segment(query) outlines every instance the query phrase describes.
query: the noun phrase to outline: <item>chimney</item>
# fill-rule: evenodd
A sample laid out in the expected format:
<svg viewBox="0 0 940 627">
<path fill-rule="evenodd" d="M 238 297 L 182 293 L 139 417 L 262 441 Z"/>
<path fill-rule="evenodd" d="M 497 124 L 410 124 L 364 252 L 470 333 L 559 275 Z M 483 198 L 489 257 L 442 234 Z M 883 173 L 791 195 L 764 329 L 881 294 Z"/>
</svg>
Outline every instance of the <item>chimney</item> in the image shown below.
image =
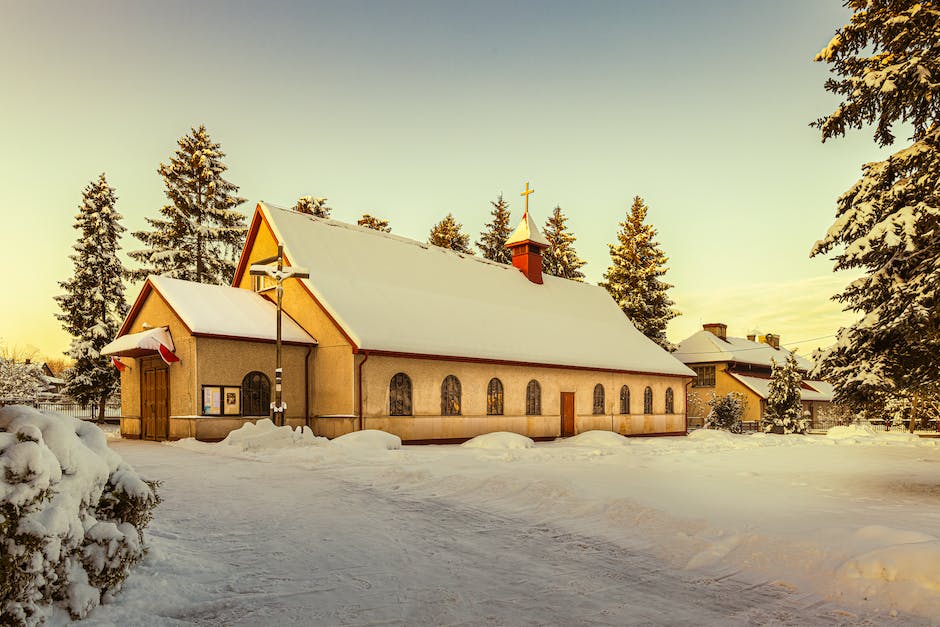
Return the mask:
<svg viewBox="0 0 940 627">
<path fill-rule="evenodd" d="M 703 324 L 703 329 L 713 334 L 722 340 L 726 340 L 727 336 L 727 325 L 722 323 L 710 323 L 708 324 Z"/>
<path fill-rule="evenodd" d="M 542 284 L 542 250 L 548 247 L 549 243 L 543 237 L 527 209 L 520 223 L 507 240 L 505 246 L 512 252 L 512 264 L 524 274 L 529 281 L 536 284 Z"/>
<path fill-rule="evenodd" d="M 754 342 L 756 339 L 756 335 L 754 334 L 749 334 L 746 336 L 748 341 Z"/>
</svg>

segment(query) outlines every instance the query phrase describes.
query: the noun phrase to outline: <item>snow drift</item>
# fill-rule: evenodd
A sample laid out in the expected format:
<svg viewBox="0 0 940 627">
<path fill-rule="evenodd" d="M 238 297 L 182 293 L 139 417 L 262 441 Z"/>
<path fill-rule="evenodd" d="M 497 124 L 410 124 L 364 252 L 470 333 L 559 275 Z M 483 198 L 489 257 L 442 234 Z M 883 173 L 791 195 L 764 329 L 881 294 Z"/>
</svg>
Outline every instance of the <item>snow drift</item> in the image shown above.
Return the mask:
<svg viewBox="0 0 940 627">
<path fill-rule="evenodd" d="M 508 432 L 494 432 L 477 436 L 461 444 L 462 447 L 469 448 L 497 450 L 534 448 L 534 441 L 527 437 L 519 434 Z"/>
<path fill-rule="evenodd" d="M 310 428 L 306 426 L 295 428 L 285 425 L 278 428 L 270 419 L 266 418 L 253 423 L 247 423 L 238 429 L 231 431 L 228 435 L 220 444 L 235 447 L 242 451 L 256 451 L 308 446 L 322 446 L 329 443 L 327 438 L 315 436 Z"/>
<path fill-rule="evenodd" d="M 0 407 L 0 587 L 0 615 L 4 624 L 33 625 L 41 623 L 57 605 L 77 620 L 119 591 L 132 566 L 144 557 L 143 529 L 151 519 L 151 511 L 159 501 L 154 484 L 143 481 L 121 457 L 108 448 L 105 434 L 95 425 L 52 412 L 45 414 L 25 406 Z"/>
</svg>

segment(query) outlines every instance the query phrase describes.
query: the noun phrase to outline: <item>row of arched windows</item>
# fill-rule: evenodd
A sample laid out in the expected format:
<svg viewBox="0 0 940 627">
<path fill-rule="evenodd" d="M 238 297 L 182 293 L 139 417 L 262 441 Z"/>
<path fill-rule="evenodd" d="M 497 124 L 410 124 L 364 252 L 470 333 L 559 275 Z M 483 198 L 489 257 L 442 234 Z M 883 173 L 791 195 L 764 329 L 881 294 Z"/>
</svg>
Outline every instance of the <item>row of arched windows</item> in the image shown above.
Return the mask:
<svg viewBox="0 0 940 627">
<path fill-rule="evenodd" d="M 597 384 L 594 389 L 593 400 L 593 412 L 596 416 L 605 414 L 605 390 L 603 384 Z M 628 385 L 621 386 L 619 399 L 620 403 L 619 414 L 630 414 L 630 391 Z M 647 386 L 644 391 L 643 400 L 643 414 L 653 414 L 653 393 L 651 387 Z M 672 388 L 667 388 L 665 394 L 665 414 L 674 414 L 674 393 Z"/>
<path fill-rule="evenodd" d="M 389 385 L 389 416 L 412 416 L 412 382 L 406 373 L 397 373 L 392 378 Z M 461 415 L 462 389 L 459 379 L 453 375 L 447 375 L 441 385 L 441 416 Z M 487 415 L 504 415 L 504 390 L 502 382 L 497 378 L 493 378 L 488 382 L 486 399 Z M 526 415 L 541 415 L 541 387 L 538 381 L 533 379 L 526 386 L 525 407 Z M 594 389 L 593 400 L 593 413 L 599 415 L 605 414 L 605 390 L 603 384 L 597 384 Z M 630 414 L 630 389 L 625 385 L 620 388 L 620 414 Z M 650 387 L 644 389 L 643 414 L 653 414 L 653 393 Z M 665 413 L 670 414 L 674 413 L 674 394 L 672 388 L 667 388 L 665 395 Z"/>
<path fill-rule="evenodd" d="M 597 415 L 601 415 L 605 414 L 605 390 L 603 384 L 597 384 L 594 389 L 593 401 L 593 413 Z M 621 386 L 619 399 L 620 403 L 619 414 L 630 414 L 630 391 L 628 385 Z M 643 414 L 653 414 L 653 393 L 651 387 L 647 386 L 644 391 L 643 402 Z M 674 393 L 672 388 L 667 388 L 665 394 L 665 413 L 670 414 L 674 413 Z"/>
</svg>

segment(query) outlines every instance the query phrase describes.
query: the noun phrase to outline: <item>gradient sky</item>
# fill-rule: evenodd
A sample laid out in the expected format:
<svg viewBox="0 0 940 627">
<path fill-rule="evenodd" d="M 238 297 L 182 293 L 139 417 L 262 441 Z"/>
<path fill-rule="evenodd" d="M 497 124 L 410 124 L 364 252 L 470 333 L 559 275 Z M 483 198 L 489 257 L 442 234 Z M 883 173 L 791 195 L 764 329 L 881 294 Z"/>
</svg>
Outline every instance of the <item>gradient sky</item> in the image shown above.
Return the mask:
<svg viewBox="0 0 940 627">
<path fill-rule="evenodd" d="M 57 283 L 71 272 L 72 225 L 83 187 L 103 170 L 116 190 L 128 230 L 140 229 L 165 201 L 158 164 L 169 159 L 177 139 L 202 122 L 227 154 L 228 179 L 240 186 L 248 215 L 258 199 L 289 206 L 301 195 L 327 196 L 337 219 L 353 221 L 364 211 L 388 218 L 397 234 L 424 240 L 431 225 L 451 211 L 476 240 L 497 193 L 505 193 L 516 221 L 521 213 L 519 191 L 532 182 L 532 213 L 541 224 L 557 203 L 568 213 L 589 281 L 598 282 L 609 263 L 608 248 L 635 194 L 644 197 L 670 263 L 667 278 L 681 316 L 671 323 L 668 336 L 677 342 L 710 321 L 726 322 L 732 335 L 774 331 L 805 353 L 852 319 L 827 299 L 851 278 L 832 274 L 830 260 L 808 258 L 809 249 L 833 221 L 836 198 L 859 177 L 861 163 L 883 157 L 867 131 L 823 144 L 808 122 L 829 112 L 837 102 L 822 87 L 829 68 L 811 60 L 849 15 L 838 0 L 597 2 L 28 2 L 0 0 L 0 71 L 2 124 L 0 264 L 14 275 L 0 311 L 0 336 L 8 346 L 33 347 L 52 357 L 67 348 L 68 339 L 54 318 Z M 128 234 L 124 250 L 139 245 Z"/>
</svg>

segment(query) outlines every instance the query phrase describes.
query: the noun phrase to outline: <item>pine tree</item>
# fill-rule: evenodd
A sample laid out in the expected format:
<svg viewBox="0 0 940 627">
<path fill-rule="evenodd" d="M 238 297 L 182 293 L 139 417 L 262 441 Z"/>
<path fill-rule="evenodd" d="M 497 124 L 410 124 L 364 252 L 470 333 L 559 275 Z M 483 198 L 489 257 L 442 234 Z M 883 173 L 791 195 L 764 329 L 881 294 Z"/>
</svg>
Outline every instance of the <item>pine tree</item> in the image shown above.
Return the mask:
<svg viewBox="0 0 940 627">
<path fill-rule="evenodd" d="M 641 197 L 636 196 L 625 220 L 619 223 L 621 228 L 617 236 L 618 242 L 609 246 L 612 265 L 608 268 L 600 285 L 605 287 L 626 315 L 643 334 L 667 350 L 673 348 L 666 338 L 665 332 L 668 321 L 679 315 L 673 308 L 674 302 L 667 296 L 667 290 L 673 286 L 659 279 L 666 273 L 667 258 L 655 240 L 656 231 L 654 227 L 644 223 L 648 209 Z"/>
<path fill-rule="evenodd" d="M 850 21 L 815 58 L 831 64 L 836 78 L 830 78 L 824 88 L 844 99 L 831 114 L 814 122 L 824 141 L 869 124 L 875 124 L 874 139 L 882 146 L 893 144 L 895 123 L 911 124 L 913 145 L 893 153 L 887 160 L 863 165 L 861 179 L 838 199 L 836 219 L 824 238 L 814 245 L 811 256 L 836 251 L 834 270 L 855 269 L 866 273 L 834 298 L 859 315 L 859 321 L 838 331 L 835 345 L 817 355 L 817 374 L 834 383 L 836 400 L 860 408 L 883 394 L 918 394 L 940 380 L 940 240 L 935 236 L 940 228 L 940 58 L 940 12 L 921 3 L 904 3 L 893 0 L 850 0 L 845 4 L 854 11 Z"/>
<path fill-rule="evenodd" d="M 462 232 L 462 225 L 455 220 L 452 214 L 449 213 L 445 218 L 434 226 L 430 231 L 428 243 L 437 246 L 451 249 L 458 252 L 472 255 L 474 254 L 470 247 L 470 236 Z"/>
<path fill-rule="evenodd" d="M 733 433 L 742 433 L 742 419 L 744 415 L 746 406 L 746 400 L 743 394 L 736 392 L 731 392 L 723 396 L 714 396 L 707 402 L 710 410 L 704 420 L 704 428 L 729 431 Z"/>
<path fill-rule="evenodd" d="M 37 364 L 0 357 L 0 401 L 32 401 L 44 388 L 41 368 Z"/>
<path fill-rule="evenodd" d="M 55 315 L 73 339 L 68 353 L 74 364 L 67 382 L 66 393 L 83 405 L 92 403 L 98 407 L 98 419 L 103 421 L 105 404 L 109 396 L 114 393 L 119 381 L 118 372 L 107 357 L 101 355 L 100 350 L 116 336 L 127 309 L 125 301 L 123 279 L 126 271 L 117 254 L 120 249 L 119 240 L 125 228 L 120 224 L 122 217 L 115 208 L 116 201 L 115 190 L 107 184 L 105 173 L 98 180 L 86 186 L 74 227 L 79 233 L 70 258 L 74 268 L 72 277 L 59 283 L 65 293 L 55 298 L 63 313 Z"/>
<path fill-rule="evenodd" d="M 203 125 L 178 140 L 178 147 L 168 164 L 161 164 L 158 171 L 163 178 L 169 203 L 161 209 L 162 218 L 146 218 L 151 230 L 133 233 L 147 248 L 129 253 L 132 258 L 140 262 L 141 268 L 131 274 L 136 278 L 144 278 L 152 273 L 204 283 L 229 284 L 233 278 L 238 255 L 246 233 L 246 217 L 235 208 L 246 200 L 235 195 L 239 188 L 222 177 L 228 167 L 221 161 L 225 155 L 220 149 L 220 144 L 212 142 Z"/>
<path fill-rule="evenodd" d="M 508 202 L 504 201 L 502 194 L 498 194 L 496 201 L 490 201 L 494 209 L 490 212 L 493 217 L 480 234 L 480 238 L 476 244 L 484 258 L 500 263 L 507 264 L 512 264 L 512 254 L 505 244 L 512 232 L 510 225 L 510 214 Z"/>
<path fill-rule="evenodd" d="M 321 218 L 329 218 L 333 209 L 325 205 L 327 198 L 323 198 L 308 196 L 301 196 L 293 208 L 294 211 L 311 215 Z"/>
<path fill-rule="evenodd" d="M 567 228 L 566 223 L 568 219 L 563 213 L 560 206 L 556 206 L 552 214 L 547 220 L 542 233 L 550 245 L 542 254 L 542 269 L 544 273 L 563 278 L 582 282 L 585 275 L 580 270 L 586 263 L 579 258 L 573 246 L 576 238 Z"/>
<path fill-rule="evenodd" d="M 783 365 L 779 365 L 772 359 L 771 377 L 764 415 L 762 419 L 763 432 L 782 434 L 805 433 L 807 426 L 807 421 L 803 418 L 802 404 L 800 392 L 802 379 L 794 354 L 791 352 Z"/>
<path fill-rule="evenodd" d="M 389 225 L 389 221 L 384 219 L 378 218 L 367 213 L 364 213 L 357 223 L 360 226 L 379 231 L 388 233 L 392 231 Z"/>
</svg>

